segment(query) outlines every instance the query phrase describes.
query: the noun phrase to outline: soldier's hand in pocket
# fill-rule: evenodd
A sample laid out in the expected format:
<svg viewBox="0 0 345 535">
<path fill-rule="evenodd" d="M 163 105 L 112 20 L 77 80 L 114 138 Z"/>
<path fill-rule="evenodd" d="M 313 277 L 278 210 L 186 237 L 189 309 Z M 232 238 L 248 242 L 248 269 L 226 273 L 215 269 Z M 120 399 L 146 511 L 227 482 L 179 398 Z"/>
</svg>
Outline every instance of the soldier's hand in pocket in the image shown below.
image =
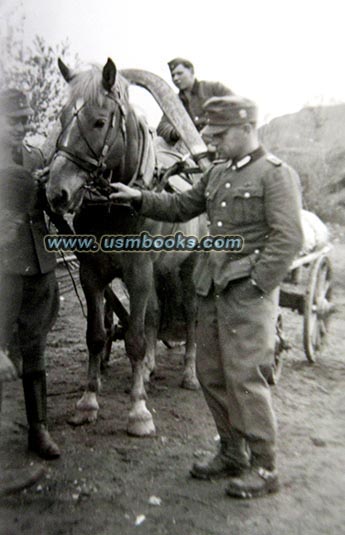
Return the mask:
<svg viewBox="0 0 345 535">
<path fill-rule="evenodd" d="M 263 297 L 263 293 L 262 291 L 255 282 L 254 280 L 249 277 L 242 281 L 241 284 L 241 290 L 245 296 L 256 298 L 261 298 Z"/>
</svg>

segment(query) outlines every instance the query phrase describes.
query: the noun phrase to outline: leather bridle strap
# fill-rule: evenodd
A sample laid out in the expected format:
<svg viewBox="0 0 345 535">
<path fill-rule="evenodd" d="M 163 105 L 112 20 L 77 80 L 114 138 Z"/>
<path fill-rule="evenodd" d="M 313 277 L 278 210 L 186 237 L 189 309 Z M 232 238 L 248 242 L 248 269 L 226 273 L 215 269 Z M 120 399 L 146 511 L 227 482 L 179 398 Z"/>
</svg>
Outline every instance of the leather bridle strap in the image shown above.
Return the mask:
<svg viewBox="0 0 345 535">
<path fill-rule="evenodd" d="M 69 122 L 59 136 L 56 145 L 57 150 L 54 156 L 54 158 L 58 156 L 59 153 L 63 153 L 65 157 L 74 163 L 79 167 L 91 174 L 95 173 L 104 172 L 106 167 L 104 164 L 105 157 L 109 151 L 111 145 L 107 144 L 110 133 L 115 126 L 115 113 L 116 109 L 113 110 L 107 131 L 105 135 L 101 152 L 99 156 L 95 153 L 88 140 L 83 129 L 79 118 L 79 114 L 86 104 L 85 101 L 80 107 L 74 110 L 73 115 Z M 61 141 L 62 137 L 66 134 L 66 131 L 72 124 L 75 119 L 76 119 L 79 132 L 89 151 L 91 152 L 92 156 L 86 155 L 77 150 L 71 149 L 68 145 L 64 145 Z M 121 118 L 123 113 L 122 106 L 117 101 L 116 99 L 109 95 L 106 96 L 118 104 L 118 107 Z M 121 133 L 125 136 L 122 125 L 121 126 Z M 112 144 L 116 142 L 116 138 L 115 138 Z"/>
<path fill-rule="evenodd" d="M 54 157 L 57 157 L 59 153 L 63 153 L 66 159 L 70 160 L 80 168 L 90 173 L 96 170 L 99 166 L 97 160 L 88 156 L 83 154 L 76 150 L 72 150 L 67 146 L 61 145 L 57 147 L 58 151 L 56 152 Z"/>
</svg>

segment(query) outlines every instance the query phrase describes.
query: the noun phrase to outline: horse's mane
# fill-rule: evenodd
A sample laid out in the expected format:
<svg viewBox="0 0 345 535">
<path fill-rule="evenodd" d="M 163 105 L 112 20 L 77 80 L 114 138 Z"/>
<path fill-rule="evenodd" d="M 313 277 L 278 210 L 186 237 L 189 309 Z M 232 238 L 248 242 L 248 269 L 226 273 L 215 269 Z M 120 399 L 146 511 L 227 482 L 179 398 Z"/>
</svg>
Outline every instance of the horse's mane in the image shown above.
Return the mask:
<svg viewBox="0 0 345 535">
<path fill-rule="evenodd" d="M 70 82 L 69 87 L 69 102 L 73 102 L 79 98 L 82 98 L 86 101 L 99 106 L 103 106 L 106 94 L 102 84 L 102 67 L 96 64 L 93 64 L 86 70 L 81 71 L 74 76 Z M 126 79 L 121 74 L 117 73 L 116 78 L 115 85 L 112 91 L 114 93 L 118 91 L 128 104 L 128 89 L 129 85 Z"/>
</svg>

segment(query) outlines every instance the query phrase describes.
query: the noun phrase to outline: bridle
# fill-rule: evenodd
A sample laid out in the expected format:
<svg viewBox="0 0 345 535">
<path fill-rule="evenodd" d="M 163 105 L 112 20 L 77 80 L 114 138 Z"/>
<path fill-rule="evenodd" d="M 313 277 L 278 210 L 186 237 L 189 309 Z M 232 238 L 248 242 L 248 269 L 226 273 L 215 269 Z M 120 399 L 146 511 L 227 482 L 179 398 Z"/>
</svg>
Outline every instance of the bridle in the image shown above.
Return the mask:
<svg viewBox="0 0 345 535">
<path fill-rule="evenodd" d="M 98 155 L 89 142 L 79 116 L 87 104 L 87 101 L 80 102 L 78 99 L 74 104 L 72 116 L 59 135 L 56 144 L 56 149 L 53 160 L 61 154 L 67 159 L 74 163 L 79 168 L 87 172 L 88 178 L 83 188 L 94 192 L 100 194 L 108 196 L 112 191 L 110 185 L 112 174 L 112 169 L 107 166 L 106 158 L 110 150 L 118 141 L 118 136 L 116 135 L 111 139 L 116 124 L 120 125 L 119 129 L 122 135 L 124 146 L 126 146 L 127 139 L 126 122 L 126 109 L 120 97 L 108 92 L 104 95 L 116 104 L 110 112 L 110 118 L 107 130 L 104 136 L 102 147 Z M 83 140 L 90 154 L 84 154 L 77 150 L 67 145 L 63 141 L 69 133 L 76 122 L 81 139 Z M 124 158 L 124 150 L 122 158 Z"/>
</svg>

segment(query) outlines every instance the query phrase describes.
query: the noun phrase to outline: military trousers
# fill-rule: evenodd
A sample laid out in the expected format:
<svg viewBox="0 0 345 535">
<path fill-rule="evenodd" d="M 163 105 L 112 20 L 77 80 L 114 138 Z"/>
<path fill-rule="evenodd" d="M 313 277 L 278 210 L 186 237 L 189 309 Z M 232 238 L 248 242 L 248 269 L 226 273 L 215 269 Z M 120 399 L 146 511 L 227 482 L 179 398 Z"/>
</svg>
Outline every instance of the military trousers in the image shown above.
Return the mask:
<svg viewBox="0 0 345 535">
<path fill-rule="evenodd" d="M 272 406 L 270 390 L 266 380 L 260 370 L 260 366 L 273 363 L 275 342 L 275 327 L 278 311 L 279 289 L 263 294 L 258 288 L 253 286 L 249 278 L 230 282 L 226 289 L 218 294 L 213 287 L 207 297 L 199 296 L 197 332 L 197 374 L 207 403 L 215 421 L 221 440 L 233 444 L 233 455 L 242 457 L 238 447 L 241 438 L 245 440 L 253 463 L 271 470 L 275 465 L 276 421 Z"/>
<path fill-rule="evenodd" d="M 54 271 L 45 274 L 27 276 L 5 273 L 0 273 L 0 347 L 5 348 L 14 340 L 17 346 L 14 351 L 19 352 L 22 359 L 23 375 L 38 371 L 46 370 L 44 357 L 47 335 L 57 316 L 59 303 L 57 282 Z"/>
</svg>

